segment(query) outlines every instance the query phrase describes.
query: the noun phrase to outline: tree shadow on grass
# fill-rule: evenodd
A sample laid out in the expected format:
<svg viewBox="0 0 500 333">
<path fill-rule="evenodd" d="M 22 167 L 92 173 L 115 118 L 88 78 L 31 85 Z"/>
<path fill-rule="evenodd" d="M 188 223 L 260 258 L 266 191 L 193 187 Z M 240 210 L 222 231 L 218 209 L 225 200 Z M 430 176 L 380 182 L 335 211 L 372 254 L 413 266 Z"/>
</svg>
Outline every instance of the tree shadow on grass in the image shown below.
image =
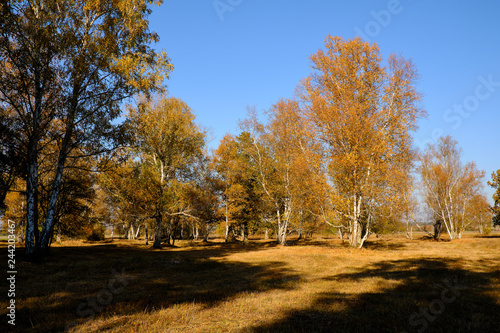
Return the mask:
<svg viewBox="0 0 500 333">
<path fill-rule="evenodd" d="M 41 264 L 22 263 L 18 265 L 17 286 L 17 300 L 18 308 L 15 331 L 32 332 L 61 332 L 95 318 L 116 315 L 130 315 L 169 307 L 175 304 L 194 303 L 208 308 L 244 293 L 263 292 L 274 289 L 292 289 L 300 282 L 300 276 L 288 268 L 281 262 L 270 262 L 255 264 L 225 260 L 224 256 L 241 251 L 259 251 L 258 246 L 214 246 L 199 250 L 195 249 L 154 251 L 146 248 L 118 247 L 114 244 L 77 247 L 57 247 L 51 249 L 51 255 Z M 1 301 L 2 307 L 8 303 Z"/>
<path fill-rule="evenodd" d="M 328 277 L 324 280 L 335 282 L 355 283 L 365 279 L 377 278 L 380 290 L 375 292 L 361 293 L 351 293 L 335 290 L 318 295 L 312 305 L 307 308 L 288 312 L 282 320 L 261 326 L 246 328 L 244 332 L 420 332 L 492 332 L 498 329 L 499 300 L 492 295 L 498 288 L 500 274 L 492 266 L 488 272 L 473 272 L 461 269 L 455 260 L 413 260 L 413 259 L 381 262 L 353 273 L 343 274 Z"/>
</svg>

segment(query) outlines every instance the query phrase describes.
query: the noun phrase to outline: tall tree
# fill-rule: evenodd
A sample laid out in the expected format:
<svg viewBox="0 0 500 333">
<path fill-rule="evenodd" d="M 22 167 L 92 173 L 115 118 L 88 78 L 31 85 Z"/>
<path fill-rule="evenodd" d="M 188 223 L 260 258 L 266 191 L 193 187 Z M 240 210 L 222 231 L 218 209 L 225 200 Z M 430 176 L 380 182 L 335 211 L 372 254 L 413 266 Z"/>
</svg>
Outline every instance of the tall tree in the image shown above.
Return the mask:
<svg viewBox="0 0 500 333">
<path fill-rule="evenodd" d="M 493 225 L 496 226 L 496 225 L 500 226 L 500 169 L 495 172 L 492 173 L 491 177 L 491 181 L 488 181 L 488 185 L 495 189 L 495 193 L 493 194 L 494 206 L 492 207 L 494 215 L 493 218 Z"/>
<path fill-rule="evenodd" d="M 257 181 L 258 173 L 256 164 L 251 153 L 252 141 L 248 132 L 242 132 L 237 138 L 230 135 L 224 136 L 214 154 L 213 164 L 216 171 L 221 182 L 222 192 L 223 214 L 225 222 L 225 241 L 229 242 L 229 237 L 231 230 L 235 236 L 236 228 L 240 229 L 244 240 L 248 236 L 249 226 L 260 219 L 260 214 L 262 209 L 261 190 L 258 185 Z"/>
<path fill-rule="evenodd" d="M 135 141 L 134 145 L 141 164 L 141 177 L 154 201 L 154 216 L 156 220 L 156 229 L 154 247 L 161 248 L 161 239 L 165 214 L 171 218 L 174 214 L 180 214 L 179 208 L 183 207 L 182 189 L 183 183 L 187 183 L 193 174 L 193 169 L 198 159 L 202 156 L 205 143 L 205 133 L 194 123 L 195 117 L 190 108 L 181 99 L 162 97 L 155 100 L 142 99 L 136 107 L 129 107 L 129 121 Z"/>
<path fill-rule="evenodd" d="M 148 31 L 148 19 L 153 1 L 145 0 L 65 1 L 47 0 L 43 1 L 0 1 L 2 19 L 0 25 L 0 65 L 3 69 L 0 73 L 0 105 L 14 109 L 17 133 L 12 137 L 24 143 L 24 152 L 26 156 L 27 204 L 26 252 L 31 259 L 46 252 L 54 225 L 57 205 L 62 186 L 64 170 L 68 160 L 84 156 L 99 154 L 111 149 L 116 138 L 117 128 L 112 122 L 120 113 L 119 105 L 126 98 L 132 97 L 137 93 L 160 89 L 172 68 L 165 54 L 156 52 L 149 46 L 158 40 L 158 36 Z M 40 237 L 37 236 L 39 220 L 38 212 L 39 170 L 41 143 L 45 140 L 57 142 L 56 163 L 49 200 L 48 200 Z M 78 147 L 84 153 L 74 151 Z"/>
<path fill-rule="evenodd" d="M 421 97 L 415 87 L 417 72 L 411 61 L 392 54 L 387 60 L 387 67 L 382 67 L 382 60 L 378 46 L 363 41 L 359 38 L 345 41 L 339 37 L 328 36 L 325 41 L 326 50 L 320 50 L 311 57 L 314 72 L 302 82 L 300 94 L 305 106 L 308 117 L 314 125 L 319 139 L 324 146 L 328 162 L 328 172 L 333 188 L 333 208 L 341 217 L 349 222 L 350 245 L 354 247 L 362 247 L 362 242 L 369 234 L 374 211 L 379 198 L 387 197 L 394 187 L 391 183 L 403 172 L 408 172 L 413 158 L 411 132 L 417 128 L 417 120 L 425 114 L 419 104 Z"/>
<path fill-rule="evenodd" d="M 421 158 L 421 162 L 419 167 L 419 171 L 422 182 L 426 202 L 429 208 L 433 211 L 436 222 L 435 233 L 435 239 L 439 238 L 440 231 L 443 223 L 448 233 L 450 239 L 460 238 L 467 224 L 466 217 L 467 213 L 471 206 L 471 202 L 477 195 L 482 195 L 483 187 L 482 183 L 484 176 L 484 171 L 480 171 L 473 162 L 466 163 L 465 166 L 462 162 L 462 149 L 458 146 L 458 142 L 454 140 L 449 136 L 441 137 L 437 145 L 429 144 Z"/>
</svg>

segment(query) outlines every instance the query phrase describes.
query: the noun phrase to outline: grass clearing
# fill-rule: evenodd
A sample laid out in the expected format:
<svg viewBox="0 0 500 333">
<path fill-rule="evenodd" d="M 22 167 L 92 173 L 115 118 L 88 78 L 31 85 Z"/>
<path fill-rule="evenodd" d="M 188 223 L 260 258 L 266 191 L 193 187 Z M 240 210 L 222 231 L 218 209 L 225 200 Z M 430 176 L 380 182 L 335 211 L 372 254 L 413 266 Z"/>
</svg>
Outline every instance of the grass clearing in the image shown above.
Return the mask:
<svg viewBox="0 0 500 333">
<path fill-rule="evenodd" d="M 370 239 L 363 250 L 347 248 L 336 239 L 319 237 L 283 247 L 275 245 L 272 241 L 252 240 L 248 243 L 224 244 L 217 240 L 207 243 L 179 242 L 177 247 L 154 250 L 138 241 L 118 240 L 102 242 L 66 242 L 51 249 L 51 254 L 42 265 L 21 262 L 22 250 L 17 250 L 16 330 L 26 332 L 340 332 L 415 332 L 422 329 L 428 332 L 484 332 L 497 330 L 500 310 L 500 236 L 478 237 L 467 235 L 461 240 L 436 242 L 424 239 L 408 240 L 404 237 L 386 236 Z M 5 318 L 6 300 L 1 300 L 2 314 Z M 5 319 L 2 324 L 8 330 Z"/>
</svg>

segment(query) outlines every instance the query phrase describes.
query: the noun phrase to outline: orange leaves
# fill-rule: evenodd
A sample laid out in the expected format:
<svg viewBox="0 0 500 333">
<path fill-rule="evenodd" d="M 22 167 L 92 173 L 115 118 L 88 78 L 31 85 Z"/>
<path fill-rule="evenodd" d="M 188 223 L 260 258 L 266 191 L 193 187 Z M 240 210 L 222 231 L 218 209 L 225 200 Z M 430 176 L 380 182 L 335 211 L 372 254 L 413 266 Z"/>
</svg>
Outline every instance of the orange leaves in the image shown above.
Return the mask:
<svg viewBox="0 0 500 333">
<path fill-rule="evenodd" d="M 441 138 L 437 145 L 429 145 L 421 158 L 421 162 L 419 169 L 423 185 L 426 202 L 428 206 L 432 211 L 435 219 L 443 221 L 451 239 L 459 238 L 467 225 L 471 223 L 470 214 L 474 215 L 476 212 L 470 209 L 475 209 L 481 206 L 483 188 L 482 181 L 484 177 L 484 171 L 477 170 L 476 165 L 472 162 L 463 165 L 461 160 L 462 154 L 462 150 L 458 146 L 458 142 L 449 136 Z"/>
<path fill-rule="evenodd" d="M 311 122 L 319 140 L 323 143 L 328 161 L 328 171 L 336 197 L 333 208 L 356 223 L 361 222 L 362 214 L 369 216 L 375 213 L 373 208 L 386 204 L 393 198 L 405 183 L 409 186 L 410 182 L 401 182 L 401 178 L 408 178 L 414 157 L 410 132 L 416 129 L 416 121 L 426 113 L 419 107 L 420 95 L 415 89 L 415 81 L 418 76 L 411 62 L 396 56 L 389 56 L 387 68 L 383 66 L 379 48 L 376 44 L 370 44 L 358 38 L 346 41 L 339 37 L 328 36 L 325 41 L 325 50 L 320 50 L 310 58 L 313 63 L 313 73 L 303 81 L 299 91 L 305 106 L 306 118 Z M 351 239 L 351 244 L 357 242 Z"/>
</svg>

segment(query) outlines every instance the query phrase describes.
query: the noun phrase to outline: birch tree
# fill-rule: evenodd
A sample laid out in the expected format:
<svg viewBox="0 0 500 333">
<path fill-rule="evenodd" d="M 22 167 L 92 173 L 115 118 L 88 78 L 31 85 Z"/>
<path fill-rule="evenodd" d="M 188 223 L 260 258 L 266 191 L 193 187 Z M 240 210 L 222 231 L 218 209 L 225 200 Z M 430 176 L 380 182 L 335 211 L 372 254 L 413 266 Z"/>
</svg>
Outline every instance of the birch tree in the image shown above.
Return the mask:
<svg viewBox="0 0 500 333">
<path fill-rule="evenodd" d="M 140 160 L 141 176 L 146 187 L 146 191 L 153 197 L 154 205 L 153 215 L 156 221 L 154 248 L 161 248 L 163 224 L 165 216 L 171 217 L 182 212 L 178 209 L 183 206 L 181 195 L 183 184 L 188 181 L 193 172 L 192 168 L 196 162 L 203 154 L 203 148 L 205 144 L 205 134 L 194 121 L 195 117 L 190 108 L 181 99 L 160 97 L 156 100 L 142 100 L 137 107 L 130 107 L 128 116 L 134 139 L 134 145 L 137 156 Z"/>
<path fill-rule="evenodd" d="M 384 68 L 378 46 L 363 41 L 359 38 L 346 41 L 339 37 L 328 36 L 325 41 L 325 50 L 320 50 L 310 57 L 313 64 L 313 73 L 302 82 L 299 92 L 309 119 L 314 125 L 318 138 L 324 146 L 328 162 L 328 175 L 333 186 L 332 195 L 333 210 L 342 218 L 349 222 L 349 242 L 352 247 L 362 247 L 362 240 L 370 235 L 373 208 L 379 197 L 384 196 L 394 187 L 389 184 L 412 160 L 412 143 L 411 132 L 417 128 L 417 120 L 425 114 L 419 105 L 421 96 L 416 90 L 415 86 L 418 74 L 411 61 L 391 54 Z"/>
<path fill-rule="evenodd" d="M 0 6 L 1 16 L 0 33 L 0 106 L 11 108 L 15 113 L 15 135 L 11 138 L 24 143 L 27 200 L 26 255 L 32 259 L 47 251 L 54 226 L 56 211 L 63 180 L 63 176 L 68 160 L 107 152 L 117 144 L 117 126 L 111 122 L 120 115 L 120 102 L 140 92 L 148 92 L 160 89 L 172 68 L 165 53 L 155 51 L 149 46 L 159 40 L 158 36 L 148 30 L 148 18 L 153 0 L 109 1 L 61 1 L 57 0 L 27 1 L 1 1 Z M 41 209 L 43 216 L 39 216 L 39 165 L 43 140 L 57 142 L 55 171 L 47 207 Z M 76 152 L 76 148 L 83 149 L 84 153 Z M 39 223 L 42 229 L 38 238 Z"/>
<path fill-rule="evenodd" d="M 449 136 L 439 138 L 437 145 L 429 144 L 421 158 L 419 170 L 427 206 L 431 209 L 436 220 L 435 237 L 437 239 L 441 230 L 441 223 L 445 227 L 450 239 L 460 238 L 467 225 L 466 219 L 467 213 L 472 206 L 471 203 L 475 196 L 482 194 L 483 190 L 482 182 L 484 177 L 484 171 L 480 171 L 473 162 L 469 162 L 464 165 L 462 162 L 462 149 L 458 146 L 458 142 L 454 140 Z"/>
<path fill-rule="evenodd" d="M 247 130 L 252 139 L 251 154 L 258 170 L 257 176 L 268 208 L 274 211 L 274 215 L 276 220 L 277 242 L 285 246 L 287 237 L 291 230 L 299 231 L 299 239 L 305 224 L 313 225 L 320 214 L 322 197 L 325 193 L 326 180 L 322 171 L 321 147 L 314 141 L 311 129 L 297 101 L 280 99 L 268 112 L 269 119 L 267 124 L 263 124 L 258 121 L 255 110 L 250 110 L 248 119 L 242 122 L 243 129 Z"/>
</svg>

